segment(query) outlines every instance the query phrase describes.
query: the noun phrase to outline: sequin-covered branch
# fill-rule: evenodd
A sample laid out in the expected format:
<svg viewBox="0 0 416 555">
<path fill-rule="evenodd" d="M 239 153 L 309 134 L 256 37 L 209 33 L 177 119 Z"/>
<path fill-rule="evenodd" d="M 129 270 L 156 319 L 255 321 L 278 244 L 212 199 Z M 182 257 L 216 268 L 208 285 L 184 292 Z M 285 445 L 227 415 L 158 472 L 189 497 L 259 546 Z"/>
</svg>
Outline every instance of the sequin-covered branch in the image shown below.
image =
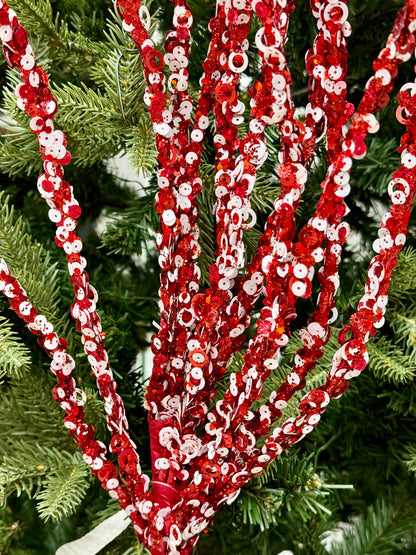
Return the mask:
<svg viewBox="0 0 416 555">
<path fill-rule="evenodd" d="M 76 383 L 72 375 L 75 368 L 75 360 L 66 352 L 67 344 L 66 340 L 58 336 L 54 330 L 52 325 L 43 315 L 39 314 L 28 298 L 26 292 L 15 277 L 11 275 L 10 270 L 4 261 L 0 258 L 0 292 L 4 294 L 16 314 L 25 322 L 32 333 L 37 336 L 38 343 L 52 360 L 50 370 L 57 380 L 53 394 L 56 401 L 66 413 L 64 420 L 65 425 L 82 451 L 85 462 L 90 465 L 93 473 L 100 481 L 104 489 L 108 490 L 109 494 L 113 499 L 117 499 L 125 510 L 129 514 L 138 531 L 144 529 L 144 521 L 133 501 L 129 485 L 131 474 L 128 468 L 137 464 L 136 457 L 129 448 L 125 450 L 119 460 L 120 467 L 119 472 L 114 464 L 106 458 L 107 450 L 105 445 L 94 437 L 95 431 L 93 426 L 85 422 L 84 406 L 87 398 L 85 392 L 80 388 L 76 387 Z M 143 542 L 143 534 L 138 534 Z"/>
<path fill-rule="evenodd" d="M 89 282 L 85 258 L 81 256 L 82 242 L 76 232 L 77 220 L 81 212 L 70 185 L 64 178 L 64 165 L 68 164 L 71 157 L 66 148 L 66 140 L 63 131 L 55 130 L 53 119 L 58 107 L 48 86 L 48 77 L 42 68 L 37 65 L 26 31 L 19 23 L 15 13 L 6 3 L 0 1 L 0 20 L 2 32 L 0 38 L 3 43 L 3 50 L 9 67 L 18 69 L 22 83 L 16 89 L 17 105 L 31 117 L 30 126 L 37 137 L 45 171 L 38 179 L 38 190 L 49 206 L 49 218 L 56 223 L 56 242 L 65 252 L 68 263 L 68 268 L 76 299 L 72 307 L 72 314 L 81 332 L 84 349 L 97 381 L 100 394 L 104 401 L 108 427 L 112 434 L 111 450 L 120 456 L 121 451 L 128 448 L 136 463 L 126 471 L 130 481 L 137 484 L 142 493 L 146 492 L 149 479 L 141 473 L 138 456 L 134 444 L 130 438 L 123 403 L 116 391 L 117 387 L 110 368 L 108 356 L 103 344 L 101 322 L 96 309 L 97 293 Z"/>
</svg>

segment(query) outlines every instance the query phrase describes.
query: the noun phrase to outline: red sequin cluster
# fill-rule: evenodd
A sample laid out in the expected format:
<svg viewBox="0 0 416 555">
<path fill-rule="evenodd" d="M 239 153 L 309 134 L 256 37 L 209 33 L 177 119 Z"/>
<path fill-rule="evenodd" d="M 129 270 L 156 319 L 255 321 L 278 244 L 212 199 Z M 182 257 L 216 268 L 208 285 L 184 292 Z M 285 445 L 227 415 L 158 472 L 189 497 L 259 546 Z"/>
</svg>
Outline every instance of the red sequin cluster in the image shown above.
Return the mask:
<svg viewBox="0 0 416 555">
<path fill-rule="evenodd" d="M 294 0 L 218 0 L 216 13 L 209 25 L 211 40 L 203 71 L 200 95 L 195 108 L 187 89 L 192 17 L 185 0 L 174 0 L 173 29 L 166 35 L 164 55 L 156 49 L 149 35 L 150 14 L 138 0 L 117 0 L 125 31 L 130 32 L 140 51 L 147 88 L 145 98 L 154 128 L 159 163 L 156 208 L 160 216 L 160 231 L 157 236 L 161 272 L 159 332 L 151 339 L 155 365 L 146 395 L 152 455 L 152 489 L 148 489 L 149 478 L 141 473 L 137 451 L 129 436 L 123 405 L 119 398 L 101 336 L 101 324 L 96 310 L 97 294 L 89 281 L 76 227 L 80 209 L 63 174 L 63 166 L 70 161 L 64 134 L 54 128 L 53 117 L 57 109 L 45 72 L 37 66 L 25 31 L 10 8 L 0 0 L 0 34 L 8 64 L 19 69 L 21 84 L 16 88 L 17 103 L 31 118 L 30 127 L 37 135 L 45 171 L 38 179 L 38 190 L 50 207 L 49 216 L 57 224 L 56 243 L 65 250 L 76 300 L 72 309 L 105 406 L 108 426 L 112 434 L 110 450 L 117 455 L 117 467 L 106 458 L 106 447 L 94 439 L 94 429 L 84 421 L 85 396 L 72 377 L 74 362 L 49 322 L 37 312 L 3 261 L 0 265 L 0 289 L 52 359 L 51 370 L 59 381 L 53 395 L 66 412 L 65 423 L 83 451 L 84 457 L 111 496 L 118 499 L 130 515 L 139 537 L 155 555 L 190 553 L 200 533 L 225 503 L 231 503 L 245 483 L 262 471 L 281 452 L 313 430 L 331 399 L 339 397 L 348 387 L 348 380 L 360 374 L 367 364 L 366 342 L 383 325 L 391 274 L 404 241 L 416 187 L 416 84 L 405 84 L 399 95 L 398 120 L 407 127 L 400 146 L 401 166 L 393 175 L 389 188 L 392 205 L 381 225 L 363 296 L 348 325 L 339 333 L 339 346 L 325 385 L 306 393 L 299 405 L 299 415 L 270 431 L 296 391 L 304 389 L 307 375 L 322 355 L 336 317 L 335 296 L 339 287 L 338 264 L 350 229 L 342 220 L 348 210 L 344 200 L 350 191 L 349 179 L 353 160 L 365 156 L 365 136 L 379 129 L 374 114 L 388 102 L 399 64 L 409 59 L 415 44 L 416 0 L 410 0 L 398 15 L 387 43 L 374 64 L 374 71 L 356 113 L 346 97 L 347 52 L 345 39 L 351 31 L 346 0 L 310 0 L 319 31 L 306 59 L 310 93 L 304 121 L 297 120 L 284 48 Z M 200 252 L 197 197 L 203 185 L 198 173 L 211 112 L 214 121 L 216 250 L 208 291 L 200 291 L 197 260 Z M 255 224 L 255 216 L 250 201 L 258 170 L 267 159 L 266 127 L 276 125 L 280 136 L 278 177 L 282 185 L 252 261 L 246 264 L 242 232 Z M 292 371 L 264 405 L 254 412 L 252 403 L 261 396 L 265 380 L 278 365 L 279 350 L 287 344 L 298 298 L 310 297 L 316 263 L 322 263 L 317 276 L 321 289 L 314 312 L 300 334 L 303 345 L 296 354 Z M 328 167 L 315 213 L 295 238 L 295 215 L 305 184 L 317 141 L 325 132 Z M 254 11 L 260 23 L 255 39 L 262 71 L 250 90 L 249 133 L 242 138 L 238 132 L 247 108 L 239 96 L 239 78 L 248 65 L 248 34 Z M 209 403 L 232 355 L 241 348 L 255 303 L 264 294 L 256 336 L 250 341 L 241 370 L 231 375 L 225 396 L 209 411 Z M 262 448 L 257 447 L 258 438 L 268 436 Z"/>
</svg>

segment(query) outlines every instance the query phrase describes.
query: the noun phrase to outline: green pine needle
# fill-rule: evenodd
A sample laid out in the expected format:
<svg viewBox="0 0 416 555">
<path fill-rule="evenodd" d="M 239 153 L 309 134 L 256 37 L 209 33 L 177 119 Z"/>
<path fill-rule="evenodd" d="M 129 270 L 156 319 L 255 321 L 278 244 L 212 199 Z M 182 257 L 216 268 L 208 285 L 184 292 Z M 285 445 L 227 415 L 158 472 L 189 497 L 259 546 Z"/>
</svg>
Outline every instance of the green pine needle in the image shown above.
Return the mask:
<svg viewBox="0 0 416 555">
<path fill-rule="evenodd" d="M 0 315 L 0 379 L 6 375 L 10 377 L 21 378 L 24 372 L 29 370 L 31 363 L 30 351 L 22 344 L 16 332 L 13 330 L 11 322 L 4 317 Z"/>
<path fill-rule="evenodd" d="M 22 493 L 26 493 L 30 496 L 35 497 L 39 495 L 45 485 L 49 483 L 57 485 L 58 481 L 53 481 L 53 475 L 61 479 L 61 487 L 68 481 L 68 492 L 73 486 L 76 491 L 76 485 L 71 482 L 70 478 L 74 466 L 78 469 L 75 473 L 75 479 L 81 486 L 84 493 L 87 486 L 82 486 L 81 476 L 84 480 L 88 473 L 88 467 L 83 461 L 80 454 L 73 455 L 65 451 L 29 443 L 21 440 L 15 442 L 17 452 L 4 458 L 0 466 L 0 505 L 4 506 L 9 495 L 15 492 L 19 497 Z M 69 508 L 73 506 L 72 499 L 77 492 L 68 494 L 68 502 L 64 498 L 62 503 Z M 57 505 L 62 506 L 57 499 Z"/>
<path fill-rule="evenodd" d="M 380 499 L 368 508 L 367 514 L 360 517 L 353 521 L 350 529 L 345 533 L 341 544 L 334 545 L 330 552 L 333 555 L 391 555 L 395 553 L 410 553 L 415 551 L 409 551 L 409 536 L 414 535 L 414 525 L 416 516 L 415 505 L 401 492 L 396 492 L 395 499 Z M 416 547 L 413 537 L 412 548 Z"/>
<path fill-rule="evenodd" d="M 36 496 L 38 512 L 41 518 L 46 521 L 51 520 L 58 522 L 65 516 L 71 515 L 82 502 L 89 487 L 89 481 L 90 471 L 88 466 L 82 459 L 81 455 L 77 453 L 69 460 L 65 460 L 62 465 L 56 471 L 55 476 L 50 474 L 46 480 L 42 481 L 42 489 Z"/>
<path fill-rule="evenodd" d="M 17 278 L 27 293 L 29 299 L 33 306 L 52 323 L 58 333 L 62 333 L 67 324 L 67 320 L 63 315 L 59 315 L 59 308 L 60 288 L 58 282 L 58 273 L 56 265 L 51 263 L 50 256 L 36 240 L 33 236 L 29 235 L 25 224 L 22 218 L 17 218 L 13 208 L 9 208 L 9 199 L 0 191 L 0 257 L 4 259 L 10 268 L 12 275 Z"/>
<path fill-rule="evenodd" d="M 400 350 L 394 342 L 382 336 L 379 339 L 370 341 L 368 344 L 367 349 L 370 357 L 369 362 L 369 366 L 375 376 L 384 380 L 388 381 L 397 385 L 403 383 L 410 382 L 416 376 L 416 365 L 409 362 L 409 357 Z"/>
</svg>

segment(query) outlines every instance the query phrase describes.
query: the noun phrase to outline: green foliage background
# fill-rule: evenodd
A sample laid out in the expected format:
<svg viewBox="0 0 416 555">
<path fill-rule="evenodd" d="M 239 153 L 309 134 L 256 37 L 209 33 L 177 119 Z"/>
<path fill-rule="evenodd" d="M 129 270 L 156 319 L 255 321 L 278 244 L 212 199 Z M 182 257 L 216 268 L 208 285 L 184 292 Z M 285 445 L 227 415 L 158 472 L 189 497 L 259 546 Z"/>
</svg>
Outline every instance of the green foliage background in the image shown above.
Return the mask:
<svg viewBox="0 0 416 555">
<path fill-rule="evenodd" d="M 153 320 L 157 320 L 157 257 L 153 243 L 158 221 L 153 207 L 156 161 L 151 123 L 142 100 L 144 87 L 139 56 L 131 40 L 121 29 L 111 0 L 9 0 L 28 31 L 39 63 L 50 73 L 53 92 L 60 106 L 57 123 L 65 131 L 74 161 L 65 172 L 83 209 L 80 228 L 92 283 L 96 286 L 111 361 L 145 468 L 149 468 L 148 435 L 142 406 L 144 379 L 137 357 L 147 346 Z M 232 555 L 275 555 L 286 548 L 296 554 L 407 554 L 416 553 L 416 380 L 416 278 L 415 219 L 412 215 L 408 242 L 394 275 L 386 326 L 369 346 L 370 366 L 340 401 L 332 403 L 319 426 L 302 445 L 283 456 L 243 491 L 236 503 L 217 516 L 213 528 L 199 540 L 197 554 Z M 48 372 L 48 359 L 0 297 L 0 523 L 0 554 L 52 554 L 62 544 L 79 537 L 119 509 L 98 486 L 62 424 L 62 412 L 52 398 L 53 379 Z M 19 78 L 0 61 L 0 94 L 4 113 L 0 127 L 0 253 L 26 289 L 32 301 L 69 341 L 70 352 L 77 357 L 77 380 L 88 392 L 87 412 L 101 439 L 108 440 L 102 406 L 69 313 L 72 300 L 65 259 L 54 243 L 54 229 L 47 217 L 47 207 L 36 191 L 36 178 L 41 168 L 36 140 L 26 116 L 16 108 L 13 91 Z M 381 131 L 368 142 L 368 156 L 353 168 L 349 220 L 353 233 L 342 263 L 337 328 L 345 324 L 360 295 L 380 216 L 387 204 L 386 186 L 400 159 L 396 151 L 403 130 L 394 117 L 397 103 L 394 96 L 380 116 Z M 358 105 L 374 59 L 384 44 L 402 0 L 352 0 L 349 5 L 353 33 L 349 40 L 349 100 Z M 291 27 L 287 49 L 294 82 L 294 96 L 299 108 L 307 103 L 307 84 L 303 63 L 305 51 L 311 46 L 316 28 L 306 0 L 298 0 Z M 247 257 L 253 254 L 260 231 L 279 189 L 275 171 L 279 139 L 272 128 L 269 132 L 270 155 L 259 176 L 252 200 L 260 224 L 246 236 Z M 202 253 L 200 261 L 205 281 L 214 249 L 213 202 L 213 151 L 208 143 L 201 168 L 204 186 L 200 200 Z M 208 42 L 207 24 L 216 9 L 212 0 L 190 0 L 195 22 L 191 65 L 191 93 L 197 98 L 201 65 Z M 325 174 L 324 147 L 322 143 L 298 216 L 300 225 L 308 219 L 320 194 L 320 182 Z M 280 384 L 299 343 L 296 332 L 311 311 L 313 299 L 302 303 L 294 328 L 294 343 L 286 349 L 281 365 L 265 389 L 265 395 Z M 138 176 L 130 182 L 117 178 L 109 168 L 108 159 L 121 154 L 128 157 Z M 130 528 L 101 553 L 124 554 L 142 552 Z M 336 330 L 308 384 L 309 389 L 323 382 L 336 345 Z M 166 0 L 154 0 L 148 4 L 159 32 L 166 30 L 173 6 Z M 328 545 L 324 537 L 344 522 L 344 541 Z M 407 80 L 414 80 L 413 62 L 401 68 L 396 91 Z M 259 68 L 253 54 L 248 77 L 253 78 Z M 237 356 L 233 368 L 242 362 Z"/>
</svg>

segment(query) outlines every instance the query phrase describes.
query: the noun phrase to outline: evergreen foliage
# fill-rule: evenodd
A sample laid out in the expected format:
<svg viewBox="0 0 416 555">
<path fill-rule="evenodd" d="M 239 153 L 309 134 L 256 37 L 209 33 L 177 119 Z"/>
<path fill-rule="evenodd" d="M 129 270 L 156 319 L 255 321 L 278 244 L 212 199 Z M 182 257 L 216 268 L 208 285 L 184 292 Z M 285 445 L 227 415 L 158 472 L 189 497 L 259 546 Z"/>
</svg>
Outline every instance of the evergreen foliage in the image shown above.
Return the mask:
<svg viewBox="0 0 416 555">
<path fill-rule="evenodd" d="M 22 345 L 16 333 L 11 326 L 11 324 L 5 317 L 0 317 L 0 376 L 9 375 L 17 378 L 22 376 L 22 372 L 27 371 L 30 366 L 30 351 L 23 345 Z"/>
<path fill-rule="evenodd" d="M 403 505 L 403 492 L 394 492 L 395 497 L 377 500 L 375 504 L 369 507 L 367 513 L 354 521 L 344 535 L 342 543 L 335 545 L 331 552 L 335 555 L 348 555 L 352 553 L 359 555 L 387 555 L 393 553 L 409 554 L 414 551 L 416 537 L 414 533 L 410 544 L 406 539 L 409 529 L 413 529 L 416 516 L 414 507 L 408 498 Z"/>
<path fill-rule="evenodd" d="M 152 126 L 143 101 L 144 86 L 139 55 L 114 12 L 112 0 L 8 0 L 29 32 L 39 61 L 50 73 L 52 90 L 60 106 L 56 122 L 66 132 L 73 161 L 66 173 L 84 210 L 80 225 L 91 281 L 98 290 L 107 348 L 144 466 L 150 467 L 145 413 L 142 407 L 145 378 L 137 358 L 146 348 L 157 317 L 157 255 L 153 244 L 159 221 L 153 206 L 157 160 Z M 236 503 L 217 515 L 213 528 L 202 537 L 195 551 L 201 555 L 274 555 L 287 548 L 297 554 L 407 554 L 416 553 L 416 380 L 416 220 L 412 215 L 408 243 L 395 270 L 385 327 L 369 345 L 370 366 L 340 401 L 332 403 L 318 427 L 300 447 L 285 454 L 244 489 Z M 47 357 L 40 352 L 34 340 L 0 298 L 0 502 L 0 554 L 53 554 L 58 546 L 81 536 L 119 509 L 96 484 L 62 424 L 62 412 L 53 399 Z M 35 305 L 67 340 L 78 365 L 76 378 L 87 392 L 86 412 L 100 439 L 107 439 L 104 411 L 69 315 L 72 298 L 65 260 L 54 244 L 52 226 L 47 219 L 47 208 L 36 192 L 36 178 L 41 169 L 38 147 L 26 116 L 17 109 L 13 96 L 18 76 L 1 64 L 0 95 L 5 114 L 0 120 L 0 257 L 5 259 Z M 349 220 L 353 233 L 340 269 L 341 289 L 338 298 L 339 318 L 322 357 L 308 379 L 307 390 L 323 383 L 337 345 L 336 334 L 351 314 L 362 291 L 366 269 L 381 213 L 387 204 L 386 186 L 400 158 L 396 152 L 402 130 L 395 120 L 395 98 L 380 114 L 381 132 L 369 141 L 368 155 L 353 168 Z M 373 61 L 388 36 L 393 18 L 405 0 L 350 0 L 350 19 L 354 31 L 349 40 L 349 99 L 357 105 Z M 294 81 L 294 96 L 299 108 L 306 105 L 307 92 L 303 61 L 315 31 L 307 0 L 297 0 L 287 48 Z M 258 215 L 258 226 L 245 235 L 247 257 L 252 256 L 261 229 L 280 187 L 275 174 L 279 139 L 274 129 L 268 129 L 269 159 L 259 173 L 251 204 Z M 205 285 L 214 251 L 215 234 L 212 211 L 215 202 L 213 152 L 208 145 L 201 168 L 203 191 L 199 198 L 202 253 L 199 261 Z M 197 96 L 202 61 L 208 42 L 207 24 L 215 9 L 214 1 L 191 0 L 195 23 L 191 65 L 191 93 Z M 303 301 L 293 327 L 293 339 L 263 392 L 265 398 L 281 384 L 300 342 L 297 332 L 311 312 L 312 301 Z M 299 224 L 308 219 L 320 193 L 320 182 L 326 169 L 321 142 L 298 216 Z M 130 527 L 102 553 L 144 553 Z M 138 177 L 126 182 L 111 174 L 108 158 L 126 155 Z M 149 7 L 158 31 L 166 30 L 172 7 L 168 0 L 153 0 Z M 340 522 L 349 523 L 341 543 L 328 544 L 327 538 Z M 400 85 L 413 78 L 411 63 L 401 69 Z M 258 69 L 253 57 L 246 78 L 251 82 Z M 241 367 L 241 355 L 236 356 L 226 374 Z M 224 384 L 220 384 L 217 399 L 224 394 Z M 242 99 L 249 106 L 247 93 Z"/>
</svg>

